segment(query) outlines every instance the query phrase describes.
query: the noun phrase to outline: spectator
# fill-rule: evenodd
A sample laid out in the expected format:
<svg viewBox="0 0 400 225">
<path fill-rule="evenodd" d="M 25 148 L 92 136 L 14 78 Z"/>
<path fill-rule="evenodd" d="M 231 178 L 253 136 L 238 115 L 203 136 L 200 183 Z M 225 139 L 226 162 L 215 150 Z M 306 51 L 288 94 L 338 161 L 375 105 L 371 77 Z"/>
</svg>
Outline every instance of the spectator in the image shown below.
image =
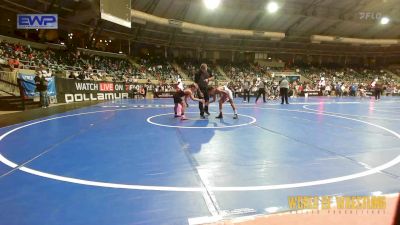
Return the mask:
<svg viewBox="0 0 400 225">
<path fill-rule="evenodd" d="M 242 86 L 243 94 L 243 102 L 250 102 L 250 83 L 248 81 L 244 81 Z"/>
<path fill-rule="evenodd" d="M 41 72 L 40 71 L 36 71 L 36 75 L 34 79 L 36 87 L 36 89 L 40 94 L 40 104 L 42 108 L 46 108 L 49 106 L 50 102 L 47 91 L 48 83 L 48 82 Z"/>
<path fill-rule="evenodd" d="M 257 78 L 257 82 L 256 85 L 258 88 L 257 96 L 255 102 L 256 104 L 258 100 L 261 95 L 263 95 L 263 102 L 266 103 L 266 99 L 265 97 L 266 93 L 265 84 L 264 80 L 263 80 L 259 78 Z"/>
</svg>

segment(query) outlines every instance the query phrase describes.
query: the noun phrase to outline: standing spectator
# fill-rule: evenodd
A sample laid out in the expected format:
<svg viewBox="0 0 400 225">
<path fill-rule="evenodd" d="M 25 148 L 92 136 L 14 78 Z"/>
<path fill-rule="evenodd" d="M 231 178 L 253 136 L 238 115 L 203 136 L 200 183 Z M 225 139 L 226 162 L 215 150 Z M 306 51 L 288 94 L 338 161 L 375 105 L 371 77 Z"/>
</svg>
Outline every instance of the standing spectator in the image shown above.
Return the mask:
<svg viewBox="0 0 400 225">
<path fill-rule="evenodd" d="M 263 95 L 263 102 L 266 103 L 265 93 L 266 95 L 265 85 L 264 81 L 259 78 L 257 78 L 257 82 L 256 86 L 258 86 L 258 92 L 255 102 L 256 104 L 258 100 L 261 95 Z"/>
<path fill-rule="evenodd" d="M 343 96 L 347 94 L 346 91 L 346 86 L 344 82 L 343 82 L 340 88 L 341 88 L 341 96 Z"/>
<path fill-rule="evenodd" d="M 152 90 L 152 84 L 150 79 L 148 79 L 146 84 L 144 84 L 143 91 L 144 89 L 144 93 L 143 96 L 145 100 L 147 96 L 147 92 Z"/>
<path fill-rule="evenodd" d="M 246 79 L 243 83 L 242 87 L 243 91 L 243 102 L 251 102 L 250 101 L 250 85 L 248 81 Z M 247 98 L 247 101 L 246 100 Z"/>
<path fill-rule="evenodd" d="M 374 82 L 375 82 L 374 87 L 375 100 L 380 100 L 380 98 L 382 90 L 382 84 L 378 79 L 377 77 Z"/>
<path fill-rule="evenodd" d="M 281 100 L 282 98 L 281 104 L 285 104 L 284 103 L 285 100 L 286 104 L 289 104 L 288 101 L 289 82 L 287 80 L 285 74 L 284 76 L 283 74 L 282 79 L 280 82 L 280 90 Z"/>
<path fill-rule="evenodd" d="M 299 91 L 298 93 L 299 89 L 299 84 L 297 82 L 299 81 L 294 81 L 293 84 L 293 98 L 297 98 Z"/>
<path fill-rule="evenodd" d="M 336 90 L 337 96 L 342 97 L 343 93 L 342 91 L 341 84 L 338 82 L 336 86 Z"/>
<path fill-rule="evenodd" d="M 331 87 L 332 89 L 331 85 L 327 85 L 325 89 L 325 92 L 327 96 L 330 96 L 331 94 Z"/>
<path fill-rule="evenodd" d="M 326 82 L 324 77 L 321 77 L 319 82 L 318 84 L 320 92 L 321 95 L 324 96 L 324 94 L 326 87 Z"/>
<path fill-rule="evenodd" d="M 48 107 L 50 103 L 47 91 L 48 83 L 46 79 L 42 74 L 40 71 L 37 71 L 34 79 L 37 91 L 39 91 L 40 95 L 40 104 L 42 108 L 46 108 Z"/>
<path fill-rule="evenodd" d="M 350 87 L 350 96 L 356 96 L 357 90 L 357 86 L 354 84 L 353 83 Z"/>
</svg>

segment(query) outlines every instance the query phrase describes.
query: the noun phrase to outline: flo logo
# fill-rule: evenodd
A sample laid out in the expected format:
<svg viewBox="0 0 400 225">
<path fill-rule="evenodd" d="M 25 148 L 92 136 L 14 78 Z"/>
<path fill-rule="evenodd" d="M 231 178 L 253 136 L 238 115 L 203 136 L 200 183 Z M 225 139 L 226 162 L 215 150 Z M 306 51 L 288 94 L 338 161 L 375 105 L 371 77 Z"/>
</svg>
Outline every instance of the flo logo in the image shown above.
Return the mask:
<svg viewBox="0 0 400 225">
<path fill-rule="evenodd" d="M 18 14 L 17 19 L 17 29 L 58 29 L 58 15 L 56 14 Z"/>
<path fill-rule="evenodd" d="M 382 13 L 378 12 L 359 12 L 359 19 L 362 20 L 378 20 L 382 17 Z"/>
</svg>

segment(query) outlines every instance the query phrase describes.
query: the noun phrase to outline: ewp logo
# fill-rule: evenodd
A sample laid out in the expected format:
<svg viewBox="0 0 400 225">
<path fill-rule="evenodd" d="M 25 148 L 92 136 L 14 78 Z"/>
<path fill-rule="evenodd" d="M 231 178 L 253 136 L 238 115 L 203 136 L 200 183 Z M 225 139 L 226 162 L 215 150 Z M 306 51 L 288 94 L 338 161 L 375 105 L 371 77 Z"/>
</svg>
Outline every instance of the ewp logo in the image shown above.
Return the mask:
<svg viewBox="0 0 400 225">
<path fill-rule="evenodd" d="M 17 29 L 58 29 L 58 15 L 56 14 L 18 14 L 17 21 Z"/>
</svg>

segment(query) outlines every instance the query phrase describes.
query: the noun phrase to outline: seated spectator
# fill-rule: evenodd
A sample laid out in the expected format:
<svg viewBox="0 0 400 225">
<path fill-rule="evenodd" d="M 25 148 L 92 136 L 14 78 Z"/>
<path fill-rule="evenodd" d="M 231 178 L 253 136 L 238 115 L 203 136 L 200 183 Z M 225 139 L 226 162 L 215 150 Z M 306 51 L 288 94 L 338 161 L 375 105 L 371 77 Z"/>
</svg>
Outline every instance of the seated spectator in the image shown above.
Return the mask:
<svg viewBox="0 0 400 225">
<path fill-rule="evenodd" d="M 83 80 L 81 81 L 85 80 L 85 76 L 83 72 L 80 72 L 78 76 L 78 79 Z"/>
<path fill-rule="evenodd" d="M 73 79 L 77 79 L 77 78 L 73 72 L 71 71 L 69 76 L 68 77 L 68 78 Z"/>
</svg>

